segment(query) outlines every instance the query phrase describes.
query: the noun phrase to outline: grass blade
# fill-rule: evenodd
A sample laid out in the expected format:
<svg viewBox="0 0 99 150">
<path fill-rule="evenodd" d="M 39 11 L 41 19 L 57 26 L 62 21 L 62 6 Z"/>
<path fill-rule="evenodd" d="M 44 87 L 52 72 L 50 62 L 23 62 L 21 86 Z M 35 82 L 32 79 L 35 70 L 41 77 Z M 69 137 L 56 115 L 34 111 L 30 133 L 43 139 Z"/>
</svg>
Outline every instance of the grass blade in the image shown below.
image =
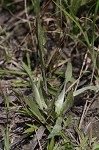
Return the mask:
<svg viewBox="0 0 99 150">
<path fill-rule="evenodd" d="M 87 90 L 92 90 L 96 92 L 98 92 L 99 90 L 99 85 L 95 86 L 88 86 L 80 89 L 73 92 L 73 96 L 76 96 L 82 93 Z"/>
<path fill-rule="evenodd" d="M 32 86 L 32 90 L 34 94 L 35 98 L 36 101 L 41 110 L 43 110 L 43 105 L 41 99 L 40 94 L 37 87 L 33 81 L 31 73 L 31 71 L 25 63 L 23 61 L 22 65 L 23 63 L 23 67 L 24 69 L 27 73 L 30 79 Z"/>
<path fill-rule="evenodd" d="M 67 69 L 65 73 L 65 82 L 63 90 L 61 92 L 58 97 L 57 101 L 55 103 L 55 111 L 59 116 L 62 111 L 63 110 L 63 106 L 65 95 L 66 84 L 71 80 L 72 74 L 72 66 L 70 62 L 67 64 Z"/>
<path fill-rule="evenodd" d="M 72 91 L 69 91 L 65 101 L 63 104 L 62 113 L 65 113 L 72 107 L 74 102 L 73 93 Z"/>
<path fill-rule="evenodd" d="M 56 115 L 60 115 L 60 113 L 61 113 L 64 100 L 65 94 L 65 85 L 63 89 L 61 92 L 58 97 L 57 101 L 55 103 L 55 112 L 58 114 Z"/>
<path fill-rule="evenodd" d="M 72 65 L 69 61 L 67 65 L 67 71 L 66 69 L 65 76 L 66 82 L 67 84 L 70 80 L 71 82 L 72 72 Z"/>
<path fill-rule="evenodd" d="M 60 135 L 62 128 L 61 126 L 62 122 L 62 117 L 58 117 L 56 121 L 56 123 L 51 132 L 49 136 L 48 135 L 48 139 L 53 137 L 57 135 Z"/>
<path fill-rule="evenodd" d="M 32 100 L 27 97 L 25 97 L 25 101 L 26 103 L 30 108 L 30 109 L 34 116 L 36 116 L 39 120 L 40 121 L 43 123 L 45 123 L 45 119 L 40 112 L 36 103 Z"/>
<path fill-rule="evenodd" d="M 7 125 L 5 134 L 4 139 L 4 150 L 9 150 L 10 149 L 9 140 L 10 142 L 9 135 L 9 130 Z"/>
</svg>

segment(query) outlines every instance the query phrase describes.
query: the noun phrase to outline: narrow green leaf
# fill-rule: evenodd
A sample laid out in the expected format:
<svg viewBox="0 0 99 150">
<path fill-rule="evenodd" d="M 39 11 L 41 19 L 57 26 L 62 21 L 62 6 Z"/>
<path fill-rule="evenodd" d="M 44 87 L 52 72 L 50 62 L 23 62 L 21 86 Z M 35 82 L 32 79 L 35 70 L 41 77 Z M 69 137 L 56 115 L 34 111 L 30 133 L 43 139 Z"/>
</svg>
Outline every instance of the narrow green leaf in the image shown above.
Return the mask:
<svg viewBox="0 0 99 150">
<path fill-rule="evenodd" d="M 57 101 L 55 103 L 55 111 L 59 116 L 60 114 L 61 113 L 63 109 L 63 105 L 65 96 L 65 92 L 66 84 L 71 80 L 72 74 L 72 66 L 70 62 L 67 64 L 67 69 L 65 73 L 65 82 L 63 90 L 61 92 L 58 97 Z"/>
<path fill-rule="evenodd" d="M 99 85 L 95 86 L 88 86 L 80 89 L 73 92 L 73 96 L 76 96 L 82 93 L 87 90 L 92 90 L 96 92 L 98 92 L 99 90 Z"/>
<path fill-rule="evenodd" d="M 65 120 L 67 121 L 63 120 L 64 126 L 65 127 L 66 127 L 71 123 L 72 119 L 72 117 L 70 116 Z"/>
<path fill-rule="evenodd" d="M 58 117 L 56 121 L 56 123 L 51 132 L 49 136 L 48 135 L 48 139 L 61 134 L 62 126 L 61 128 L 62 121 L 62 117 Z"/>
<path fill-rule="evenodd" d="M 50 94 L 55 96 L 57 92 L 57 89 L 52 87 L 48 87 L 48 91 Z"/>
<path fill-rule="evenodd" d="M 41 87 L 41 81 L 40 80 L 42 79 L 39 79 L 38 84 L 37 82 L 37 86 L 39 93 L 42 105 L 42 108 L 43 106 L 46 110 L 47 108 L 47 106 L 45 101 L 44 98 Z"/>
<path fill-rule="evenodd" d="M 28 75 L 30 79 L 32 84 L 33 84 L 33 80 L 31 75 L 31 71 L 29 67 L 28 69 L 28 66 L 23 62 L 22 61 L 22 65 L 24 69 Z"/>
<path fill-rule="evenodd" d="M 21 71 L 22 72 L 9 70 L 3 69 L 5 70 L 0 69 L 0 75 L 9 74 L 22 75 L 26 75 L 26 73 L 25 73 Z"/>
<path fill-rule="evenodd" d="M 61 113 L 64 100 L 65 94 L 65 85 L 63 89 L 61 92 L 58 97 L 57 101 L 55 103 L 55 111 L 59 116 L 60 114 Z"/>
<path fill-rule="evenodd" d="M 64 103 L 63 102 L 62 112 L 60 113 L 65 113 L 67 111 L 72 107 L 74 102 L 73 93 L 72 91 L 69 91 Z"/>
<path fill-rule="evenodd" d="M 29 106 L 31 111 L 32 111 L 33 115 L 37 117 L 39 120 L 40 121 L 43 123 L 45 123 L 45 119 L 40 112 L 36 104 L 33 100 L 28 98 L 29 97 L 25 97 L 25 101 L 28 106 Z"/>
<path fill-rule="evenodd" d="M 70 81 L 71 81 L 72 73 L 72 64 L 69 62 L 68 61 L 67 68 L 67 69 L 65 73 L 66 83 Z"/>
<path fill-rule="evenodd" d="M 39 91 L 37 87 L 33 81 L 31 73 L 31 71 L 28 67 L 24 62 L 22 62 L 24 70 L 26 71 L 30 79 L 32 86 L 32 90 L 34 94 L 35 98 L 36 101 L 41 110 L 43 110 L 43 106 L 42 102 Z"/>
<path fill-rule="evenodd" d="M 31 127 L 27 129 L 22 133 L 26 133 L 24 134 L 28 133 L 32 133 L 38 129 L 38 127 L 34 125 L 31 125 Z"/>
<path fill-rule="evenodd" d="M 35 99 L 41 110 L 43 110 L 43 105 L 41 99 L 40 94 L 38 90 L 38 89 L 35 84 L 34 84 L 33 88 L 34 86 L 33 90 L 35 91 L 33 91 L 35 95 Z"/>
<path fill-rule="evenodd" d="M 54 146 L 54 137 L 52 137 L 47 149 L 48 150 L 53 150 Z"/>
<path fill-rule="evenodd" d="M 9 130 L 7 125 L 5 134 L 4 139 L 4 150 L 9 150 L 10 148 L 9 141 L 10 143 L 9 134 Z"/>
</svg>

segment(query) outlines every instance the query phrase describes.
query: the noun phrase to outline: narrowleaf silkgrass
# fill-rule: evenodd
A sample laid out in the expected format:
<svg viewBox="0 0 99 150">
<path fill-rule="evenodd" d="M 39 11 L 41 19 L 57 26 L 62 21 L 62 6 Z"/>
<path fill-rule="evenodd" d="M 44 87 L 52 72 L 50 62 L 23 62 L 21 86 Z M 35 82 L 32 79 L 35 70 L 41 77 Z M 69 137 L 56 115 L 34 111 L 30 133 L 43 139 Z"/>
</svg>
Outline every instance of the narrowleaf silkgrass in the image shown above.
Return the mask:
<svg viewBox="0 0 99 150">
<path fill-rule="evenodd" d="M 54 102 L 52 102 L 52 107 L 51 105 L 49 106 L 46 102 L 46 100 L 43 96 L 43 93 L 41 94 L 39 90 L 33 81 L 31 74 L 31 72 L 26 65 L 27 64 L 23 64 L 23 67 L 29 76 L 30 80 L 32 84 L 32 92 L 34 93 L 35 101 L 31 101 L 30 99 L 25 98 L 25 100 L 26 104 L 30 107 L 29 111 L 33 113 L 33 117 L 34 115 L 40 122 L 44 124 L 46 128 L 49 133 L 48 138 L 48 142 L 47 149 L 49 150 L 62 149 L 72 149 L 72 150 L 76 148 L 76 150 L 87 149 L 89 148 L 89 138 L 88 136 L 84 136 L 82 132 L 78 129 L 77 131 L 81 139 L 78 144 L 78 146 L 75 146 L 64 132 L 63 128 L 67 126 L 72 122 L 71 117 L 67 118 L 67 120 L 64 120 L 64 115 L 73 105 L 73 103 L 74 97 L 80 94 L 86 90 L 91 89 L 89 90 L 99 91 L 99 87 L 97 86 L 89 86 L 75 91 L 69 90 L 66 97 L 66 89 L 67 83 L 71 81 L 72 75 L 72 66 L 70 62 L 67 65 L 67 69 L 65 75 L 65 80 L 63 86 L 63 87 L 60 91 L 56 92 L 56 96 L 54 98 Z M 90 52 L 93 64 L 95 64 L 94 44 L 95 39 L 94 36 L 95 28 L 96 16 L 98 9 L 99 5 L 99 1 L 97 1 L 95 9 L 93 22 L 92 31 L 92 41 L 90 42 L 87 32 L 83 28 L 79 22 L 76 16 L 77 10 L 78 12 L 79 6 L 81 1 L 77 1 L 76 7 L 73 11 L 73 6 L 76 1 L 71 1 L 73 2 L 71 5 L 72 7 L 69 7 L 70 13 L 64 8 L 64 6 L 58 4 L 59 3 L 54 2 L 59 9 L 63 12 L 65 16 L 69 16 L 67 17 L 76 24 L 80 31 L 83 36 L 85 43 L 84 43 L 89 50 Z M 43 53 L 43 35 L 40 20 L 40 1 L 35 1 L 35 10 L 37 18 L 36 31 L 38 41 L 39 55 L 42 68 L 43 81 L 45 82 L 45 86 L 47 84 L 46 81 L 46 70 L 44 62 Z M 57 136 L 62 138 L 64 142 L 64 144 L 57 144 L 55 140 Z M 95 150 L 95 147 L 99 147 L 99 145 L 95 146 L 94 143 L 92 149 Z M 46 86 L 47 92 L 48 91 L 48 87 Z M 36 109 L 34 109 L 33 105 L 34 105 Z M 29 129 L 25 131 L 27 133 Z M 42 97 L 43 97 L 43 101 L 42 102 Z M 45 108 L 43 105 L 44 102 Z M 48 123 L 50 120 L 50 124 Z M 25 113 L 25 108 L 24 111 Z M 47 110 L 49 109 L 50 111 Z"/>
<path fill-rule="evenodd" d="M 80 146 L 76 146 L 72 142 L 68 137 L 63 129 L 67 127 L 70 123 L 71 125 L 72 120 L 70 116 L 65 120 L 63 116 L 73 105 L 74 99 L 74 97 L 80 94 L 86 90 L 91 89 L 89 90 L 99 91 L 99 87 L 93 86 L 89 86 L 75 91 L 69 90 L 66 97 L 66 89 L 67 83 L 71 81 L 72 75 L 72 66 L 70 62 L 68 62 L 67 67 L 67 69 L 65 73 L 65 80 L 63 86 L 63 87 L 60 92 L 58 91 L 53 101 L 49 103 L 53 103 L 50 106 L 47 102 L 47 98 L 46 100 L 43 96 L 44 94 L 42 90 L 40 83 L 38 88 L 38 84 L 38 83 L 35 84 L 32 78 L 31 71 L 29 67 L 24 63 L 23 62 L 23 67 L 30 79 L 31 83 L 32 91 L 34 96 L 33 99 L 28 98 L 28 97 L 23 95 L 24 100 L 25 102 L 29 107 L 28 109 L 24 108 L 20 111 L 31 116 L 35 119 L 42 123 L 48 132 L 49 133 L 48 138 L 48 144 L 47 146 L 48 150 L 57 148 L 57 145 L 61 150 L 62 146 L 61 144 L 59 145 L 56 144 L 55 139 L 57 136 L 62 138 L 64 142 L 64 148 L 70 148 L 73 150 L 75 146 L 77 148 L 75 149 L 79 150 L 86 148 L 86 150 L 89 146 L 89 137 L 83 135 L 83 139 L 81 135 L 84 134 L 80 131 L 78 130 L 76 130 L 80 132 L 79 134 L 79 135 L 81 139 L 79 145 Z M 35 126 L 29 125 L 32 127 L 30 127 L 24 132 L 27 136 L 34 133 L 35 128 L 33 127 Z M 95 150 L 94 148 L 95 144 L 93 144 L 93 150 Z M 41 90 L 40 90 L 39 88 L 41 88 Z M 39 126 L 41 125 L 39 124 L 38 124 Z M 37 82 L 39 82 L 38 80 Z M 50 125 L 49 123 L 50 121 Z M 97 146 L 98 148 L 98 145 Z"/>
<path fill-rule="evenodd" d="M 41 23 L 40 4 L 41 0 L 31 0 L 36 16 L 36 34 L 38 43 L 37 44 L 37 52 L 39 56 L 40 67 L 42 71 L 42 74 L 36 82 L 34 80 L 36 74 L 34 75 L 31 69 L 31 62 L 30 57 L 28 52 L 26 53 L 27 61 L 27 65 L 23 62 L 22 61 L 22 66 L 24 70 L 20 71 L 0 70 L 0 76 L 2 77 L 5 75 L 12 75 L 12 74 L 25 77 L 29 77 L 27 83 L 22 83 L 21 80 L 13 83 L 16 87 L 20 86 L 25 87 L 30 86 L 32 90 L 32 98 L 30 98 L 24 94 L 23 94 L 21 90 L 13 90 L 15 94 L 17 94 L 18 99 L 22 98 L 22 100 L 26 105 L 26 107 L 21 109 L 20 112 L 30 116 L 34 120 L 33 124 L 27 124 L 27 129 L 23 133 L 27 136 L 25 137 L 32 135 L 30 134 L 37 135 L 37 131 L 43 126 L 45 130 L 41 130 L 42 135 L 44 135 L 46 140 L 46 149 L 49 150 L 79 150 L 86 149 L 86 150 L 90 149 L 95 150 L 99 149 L 99 144 L 95 144 L 95 137 L 90 140 L 90 138 L 88 135 L 84 135 L 82 131 L 79 128 L 77 124 L 77 127 L 74 123 L 74 126 L 80 140 L 77 140 L 73 134 L 70 139 L 66 131 L 67 127 L 73 123 L 72 120 L 72 116 L 64 117 L 64 116 L 69 110 L 73 105 L 75 96 L 77 96 L 87 90 L 91 90 L 97 92 L 95 93 L 99 92 L 99 87 L 98 85 L 92 86 L 87 86 L 78 90 L 74 91 L 71 88 L 67 91 L 68 83 L 76 83 L 75 79 L 73 78 L 72 71 L 72 66 L 71 62 L 66 62 L 67 68 L 65 74 L 64 71 L 60 72 L 60 70 L 55 73 L 59 75 L 64 78 L 64 82 L 60 84 L 58 88 L 50 86 L 50 89 L 47 85 L 50 79 L 46 77 L 46 67 L 44 57 L 44 49 L 43 45 L 44 35 L 42 29 Z M 57 9 L 55 11 L 60 10 L 60 15 L 61 19 L 62 19 L 61 14 L 64 13 L 64 15 L 70 19 L 70 25 L 74 26 L 74 24 L 79 29 L 78 32 L 82 33 L 83 39 L 77 39 L 77 42 L 80 41 L 89 49 L 94 67 L 95 69 L 96 67 L 96 61 L 94 49 L 96 26 L 97 15 L 99 7 L 99 0 L 95 1 L 94 6 L 95 4 L 95 9 L 93 14 L 92 29 L 91 27 L 92 33 L 92 37 L 90 41 L 90 39 L 86 29 L 81 25 L 76 15 L 80 7 L 87 4 L 86 0 L 74 0 L 70 1 L 64 0 L 64 4 L 65 3 L 67 7 L 65 8 L 62 4 L 62 0 L 58 1 L 53 1 L 56 5 Z M 8 124 L 7 123 L 6 127 L 4 139 L 4 150 L 9 150 L 10 144 Z M 6 99 L 5 103 L 7 118 L 8 120 L 9 102 L 5 94 L 5 99 Z M 74 32 L 72 34 L 70 30 L 70 34 L 69 36 L 73 37 Z M 6 60 L 7 61 L 9 57 L 7 55 Z M 42 132 L 46 130 L 46 134 Z M 62 20 L 61 21 L 61 28 L 62 26 Z"/>
</svg>

